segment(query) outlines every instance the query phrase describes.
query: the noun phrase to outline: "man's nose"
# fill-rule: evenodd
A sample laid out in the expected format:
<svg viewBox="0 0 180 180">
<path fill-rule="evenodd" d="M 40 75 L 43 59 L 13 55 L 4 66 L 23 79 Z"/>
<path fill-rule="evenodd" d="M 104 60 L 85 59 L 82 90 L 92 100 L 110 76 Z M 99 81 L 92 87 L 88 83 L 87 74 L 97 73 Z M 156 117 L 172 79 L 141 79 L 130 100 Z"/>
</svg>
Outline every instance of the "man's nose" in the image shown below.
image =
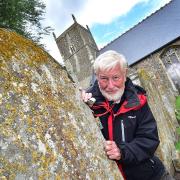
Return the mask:
<svg viewBox="0 0 180 180">
<path fill-rule="evenodd" d="M 114 86 L 113 80 L 111 79 L 109 79 L 108 84 L 108 88 L 113 88 Z"/>
</svg>

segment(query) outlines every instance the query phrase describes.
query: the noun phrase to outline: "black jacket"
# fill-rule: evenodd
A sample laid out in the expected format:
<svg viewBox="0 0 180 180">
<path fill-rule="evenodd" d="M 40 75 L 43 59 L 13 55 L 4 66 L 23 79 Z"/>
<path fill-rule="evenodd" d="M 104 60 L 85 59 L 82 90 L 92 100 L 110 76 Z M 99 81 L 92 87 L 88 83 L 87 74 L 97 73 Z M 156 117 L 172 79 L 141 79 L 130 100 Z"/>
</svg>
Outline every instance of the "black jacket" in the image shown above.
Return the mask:
<svg viewBox="0 0 180 180">
<path fill-rule="evenodd" d="M 125 90 L 120 102 L 117 104 L 113 104 L 113 102 L 107 102 L 111 108 L 113 105 L 113 117 L 114 117 L 112 125 L 113 127 L 113 139 L 117 145 L 120 149 L 122 154 L 122 159 L 116 163 L 121 163 L 127 180 L 159 180 L 162 175 L 164 171 L 164 166 L 158 158 L 154 156 L 154 154 L 159 144 L 159 139 L 158 135 L 156 122 L 146 100 L 145 91 L 141 87 L 134 85 L 128 77 L 125 84 Z M 87 92 L 91 92 L 96 101 L 92 109 L 95 116 L 100 115 L 101 130 L 103 135 L 106 140 L 110 139 L 109 135 L 108 124 L 108 118 L 110 115 L 106 108 L 99 106 L 106 101 L 99 89 L 97 81 L 95 84 Z M 100 108 L 94 108 L 98 106 Z"/>
</svg>

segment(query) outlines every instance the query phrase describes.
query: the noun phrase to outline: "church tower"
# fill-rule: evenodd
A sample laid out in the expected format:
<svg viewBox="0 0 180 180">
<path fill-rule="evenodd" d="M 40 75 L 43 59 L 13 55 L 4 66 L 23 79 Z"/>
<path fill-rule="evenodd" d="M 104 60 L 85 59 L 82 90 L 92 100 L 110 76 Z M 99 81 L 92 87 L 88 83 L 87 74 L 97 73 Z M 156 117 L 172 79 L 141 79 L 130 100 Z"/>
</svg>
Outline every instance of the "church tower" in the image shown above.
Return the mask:
<svg viewBox="0 0 180 180">
<path fill-rule="evenodd" d="M 73 78 L 74 80 L 78 81 L 80 86 L 84 88 L 88 87 L 89 86 L 92 75 L 92 64 L 96 57 L 98 50 L 97 46 L 88 26 L 85 28 L 79 24 L 77 22 L 74 16 L 75 15 L 72 15 L 74 22 L 70 27 L 66 30 L 57 38 L 56 37 L 56 42 L 67 69 Z"/>
</svg>

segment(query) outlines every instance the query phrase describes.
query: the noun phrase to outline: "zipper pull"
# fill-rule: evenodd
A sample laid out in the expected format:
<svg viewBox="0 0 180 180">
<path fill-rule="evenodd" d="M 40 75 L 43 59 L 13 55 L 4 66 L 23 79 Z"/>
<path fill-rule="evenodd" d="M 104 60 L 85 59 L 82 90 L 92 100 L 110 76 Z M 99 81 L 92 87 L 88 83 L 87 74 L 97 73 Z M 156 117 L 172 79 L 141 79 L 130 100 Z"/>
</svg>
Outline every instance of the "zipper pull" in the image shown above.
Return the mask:
<svg viewBox="0 0 180 180">
<path fill-rule="evenodd" d="M 121 120 L 121 128 L 122 138 L 122 142 L 125 142 L 125 130 L 123 120 Z"/>
</svg>

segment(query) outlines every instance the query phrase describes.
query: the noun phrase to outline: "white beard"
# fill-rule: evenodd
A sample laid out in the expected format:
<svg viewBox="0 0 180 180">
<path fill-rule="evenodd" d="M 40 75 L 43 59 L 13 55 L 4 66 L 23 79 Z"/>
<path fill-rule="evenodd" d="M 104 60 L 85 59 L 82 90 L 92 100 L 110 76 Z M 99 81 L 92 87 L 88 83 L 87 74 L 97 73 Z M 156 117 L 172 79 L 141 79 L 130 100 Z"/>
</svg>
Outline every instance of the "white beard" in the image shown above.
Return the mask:
<svg viewBox="0 0 180 180">
<path fill-rule="evenodd" d="M 115 94 L 111 95 L 113 94 L 109 94 L 100 88 L 100 85 L 99 87 L 101 92 L 104 97 L 107 98 L 108 101 L 113 101 L 119 103 L 124 92 L 124 87 L 120 89 L 118 89 L 118 90 Z"/>
</svg>

